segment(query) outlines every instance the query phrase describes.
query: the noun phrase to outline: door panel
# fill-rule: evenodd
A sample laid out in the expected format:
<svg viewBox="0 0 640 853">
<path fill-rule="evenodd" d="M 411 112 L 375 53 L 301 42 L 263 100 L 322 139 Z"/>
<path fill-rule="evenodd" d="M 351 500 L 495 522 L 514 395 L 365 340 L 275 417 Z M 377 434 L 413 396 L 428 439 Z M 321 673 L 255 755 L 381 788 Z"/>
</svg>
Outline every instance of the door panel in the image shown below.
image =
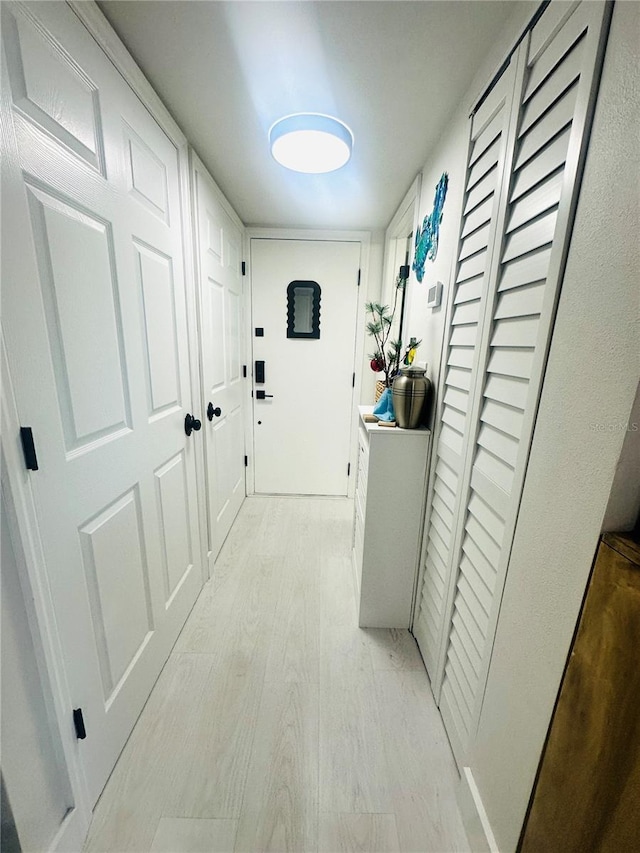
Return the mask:
<svg viewBox="0 0 640 853">
<path fill-rule="evenodd" d="M 175 312 L 175 300 L 172 261 L 158 252 L 134 241 L 134 250 L 136 254 L 136 267 L 143 308 L 145 340 L 145 348 L 149 405 L 149 417 L 161 417 L 168 409 L 180 408 L 180 357 Z"/>
<path fill-rule="evenodd" d="M 451 507 L 451 514 L 443 518 L 439 531 L 434 523 L 435 515 L 428 521 L 422 597 L 414 628 L 436 695 L 439 689 L 438 678 L 444 620 L 447 616 L 448 580 L 462 496 L 461 478 L 472 403 L 471 390 L 479 359 L 479 343 L 495 234 L 500 213 L 504 163 L 508 155 L 507 142 L 511 96 L 516 64 L 512 62 L 472 121 L 466 184 L 466 199 L 461 225 L 460 248 L 448 334 L 446 358 L 447 366 L 441 391 L 442 402 L 435 442 L 435 468 L 432 478 L 433 489 Z M 470 257 L 466 257 L 465 244 L 478 229 L 482 230 L 485 247 Z M 476 184 L 479 162 L 488 170 Z"/>
<path fill-rule="evenodd" d="M 245 497 L 243 378 L 241 368 L 243 343 L 242 320 L 241 232 L 222 205 L 215 185 L 200 163 L 195 163 L 193 171 L 194 205 L 198 222 L 198 253 L 200 288 L 203 362 L 203 429 L 206 437 L 209 544 L 210 559 L 216 558 Z M 210 402 L 214 413 L 210 420 L 205 415 Z"/>
<path fill-rule="evenodd" d="M 152 608 L 149 593 L 150 580 L 142 529 L 139 490 L 133 489 L 104 509 L 97 517 L 79 529 L 95 639 L 104 690 L 104 700 L 108 703 L 111 699 L 115 688 L 153 630 Z"/>
<path fill-rule="evenodd" d="M 251 240 L 253 326 L 264 329 L 263 337 L 253 336 L 253 358 L 265 361 L 265 384 L 254 384 L 254 396 L 255 488 L 258 493 L 346 495 L 348 491 L 348 470 L 353 399 L 353 379 L 358 285 L 361 243 L 317 241 L 258 239 Z M 320 286 L 319 339 L 295 339 L 287 336 L 287 287 L 294 281 L 313 281 Z M 256 398 L 259 390 L 274 397 Z"/>
<path fill-rule="evenodd" d="M 77 745 L 91 800 L 95 802 L 201 587 L 194 448 L 183 429 L 184 416 L 191 405 L 177 149 L 143 107 L 66 4 L 2 4 L 3 17 L 3 301 L 2 325 L 20 420 L 33 428 L 40 469 L 30 474 L 57 630 L 60 637 L 72 708 L 82 708 L 88 737 Z"/>
<path fill-rule="evenodd" d="M 450 497 L 450 524 L 439 524 L 434 496 L 428 529 L 436 528 L 446 544 L 438 549 L 445 570 L 443 587 L 432 581 L 436 564 L 432 531 L 427 538 L 423 593 L 415 627 L 457 762 L 461 768 L 480 713 L 529 452 L 578 187 L 581 162 L 584 158 L 609 8 L 601 3 L 551 4 L 524 39 L 510 61 L 517 74 L 506 72 L 472 119 L 471 137 L 490 113 L 501 85 L 509 87 L 504 106 L 506 155 L 499 165 L 500 196 L 493 231 L 488 243 L 491 259 L 484 274 L 475 340 L 458 338 L 457 310 L 450 321 L 449 364 L 454 347 L 471 344 L 476 350 L 468 374 L 466 403 L 450 395 L 450 373 L 445 380 L 444 405 L 436 445 L 437 457 L 446 444 L 459 452 L 460 463 Z M 433 486 L 436 497 L 447 493 L 440 481 L 442 468 L 438 459 Z M 465 253 L 467 226 L 463 221 L 460 259 Z M 452 420 L 448 411 L 453 404 L 465 417 Z M 456 447 L 451 439 L 452 429 L 460 436 Z M 457 288 L 465 261 L 458 268 Z M 473 215 L 468 202 L 464 214 Z"/>
<path fill-rule="evenodd" d="M 58 400 L 64 427 L 67 453 L 72 453 L 99 439 L 104 440 L 130 426 L 131 420 L 126 378 L 123 366 L 123 339 L 122 320 L 117 299 L 117 279 L 112 265 L 113 243 L 107 224 L 46 192 L 27 184 L 32 230 L 39 270 L 39 279 L 56 379 Z M 86 269 L 92 270 L 92 288 L 86 286 Z"/>
</svg>

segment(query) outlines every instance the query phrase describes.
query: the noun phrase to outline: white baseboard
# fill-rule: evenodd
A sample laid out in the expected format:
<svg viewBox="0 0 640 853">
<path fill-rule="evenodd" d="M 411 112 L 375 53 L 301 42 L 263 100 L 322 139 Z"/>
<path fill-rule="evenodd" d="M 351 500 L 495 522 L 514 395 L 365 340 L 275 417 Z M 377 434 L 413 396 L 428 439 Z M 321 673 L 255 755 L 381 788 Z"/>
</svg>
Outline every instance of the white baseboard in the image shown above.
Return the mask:
<svg viewBox="0 0 640 853">
<path fill-rule="evenodd" d="M 470 767 L 463 767 L 461 779 L 457 794 L 458 804 L 471 850 L 475 853 L 500 853 L 499 849 L 497 844 L 477 786 Z"/>
</svg>

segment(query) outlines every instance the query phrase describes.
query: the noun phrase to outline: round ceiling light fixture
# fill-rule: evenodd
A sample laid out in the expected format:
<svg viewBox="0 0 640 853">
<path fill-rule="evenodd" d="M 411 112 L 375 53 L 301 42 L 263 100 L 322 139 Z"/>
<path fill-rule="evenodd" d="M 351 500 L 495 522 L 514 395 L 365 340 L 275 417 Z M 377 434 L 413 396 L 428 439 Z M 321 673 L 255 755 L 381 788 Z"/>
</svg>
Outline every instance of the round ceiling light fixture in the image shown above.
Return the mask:
<svg viewBox="0 0 640 853">
<path fill-rule="evenodd" d="M 299 172 L 313 174 L 325 173 L 337 170 L 346 164 L 350 158 L 353 145 L 353 134 L 346 124 L 335 118 L 327 115 L 314 113 L 298 113 L 281 118 L 272 125 L 269 131 L 269 138 L 272 155 L 277 162 L 289 169 Z"/>
</svg>

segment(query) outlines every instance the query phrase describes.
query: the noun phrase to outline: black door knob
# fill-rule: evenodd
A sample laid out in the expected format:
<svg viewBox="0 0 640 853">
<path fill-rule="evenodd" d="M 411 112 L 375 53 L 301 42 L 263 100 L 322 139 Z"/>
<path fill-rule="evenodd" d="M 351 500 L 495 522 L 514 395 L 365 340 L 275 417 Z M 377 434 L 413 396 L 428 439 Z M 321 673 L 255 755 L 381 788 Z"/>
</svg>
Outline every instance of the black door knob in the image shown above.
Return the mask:
<svg viewBox="0 0 640 853">
<path fill-rule="evenodd" d="M 191 435 L 192 431 L 199 431 L 202 425 L 200 420 L 193 417 L 189 412 L 185 417 L 184 427 L 186 435 L 189 436 Z"/>
<path fill-rule="evenodd" d="M 207 416 L 209 421 L 212 421 L 214 416 L 217 417 L 221 417 L 222 411 L 220 407 L 214 407 L 211 401 L 210 403 L 209 401 L 207 409 Z"/>
</svg>

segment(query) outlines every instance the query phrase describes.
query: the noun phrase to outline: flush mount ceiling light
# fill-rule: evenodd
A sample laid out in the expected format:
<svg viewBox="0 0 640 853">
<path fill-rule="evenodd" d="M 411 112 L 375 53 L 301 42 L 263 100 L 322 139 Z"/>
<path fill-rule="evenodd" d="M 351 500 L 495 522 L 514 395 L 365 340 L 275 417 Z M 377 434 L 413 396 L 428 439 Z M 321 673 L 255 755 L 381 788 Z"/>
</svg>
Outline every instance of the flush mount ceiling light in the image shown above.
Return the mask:
<svg viewBox="0 0 640 853">
<path fill-rule="evenodd" d="M 327 115 L 312 113 L 299 113 L 284 117 L 273 124 L 269 131 L 269 136 L 271 151 L 275 160 L 287 168 L 299 172 L 316 174 L 334 171 L 345 165 L 350 158 L 353 144 L 353 133 L 342 121 Z"/>
</svg>

